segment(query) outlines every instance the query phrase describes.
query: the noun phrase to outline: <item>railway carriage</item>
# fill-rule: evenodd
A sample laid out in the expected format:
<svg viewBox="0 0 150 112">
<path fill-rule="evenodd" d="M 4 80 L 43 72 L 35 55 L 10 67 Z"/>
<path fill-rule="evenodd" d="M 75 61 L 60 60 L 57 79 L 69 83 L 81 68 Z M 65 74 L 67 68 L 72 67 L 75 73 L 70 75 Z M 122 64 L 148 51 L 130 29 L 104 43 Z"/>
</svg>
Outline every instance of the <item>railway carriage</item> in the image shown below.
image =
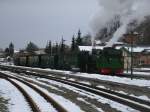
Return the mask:
<svg viewBox="0 0 150 112">
<path fill-rule="evenodd" d="M 19 64 L 21 66 L 25 66 L 26 64 L 26 57 L 24 56 L 25 57 L 20 57 L 15 60 L 19 62 L 16 64 Z"/>
<path fill-rule="evenodd" d="M 39 65 L 39 57 L 37 56 L 29 56 L 28 59 L 29 57 L 28 62 L 28 66 L 33 67 L 38 67 Z"/>
</svg>

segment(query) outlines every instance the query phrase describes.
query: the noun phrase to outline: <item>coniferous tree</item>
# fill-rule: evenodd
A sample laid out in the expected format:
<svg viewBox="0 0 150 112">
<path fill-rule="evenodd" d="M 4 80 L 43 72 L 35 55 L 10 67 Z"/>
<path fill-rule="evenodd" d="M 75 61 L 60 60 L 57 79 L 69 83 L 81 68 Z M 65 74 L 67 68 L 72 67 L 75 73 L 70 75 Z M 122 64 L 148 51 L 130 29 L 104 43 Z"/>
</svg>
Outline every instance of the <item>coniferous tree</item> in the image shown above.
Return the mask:
<svg viewBox="0 0 150 112">
<path fill-rule="evenodd" d="M 55 46 L 53 46 L 54 56 L 54 68 L 57 69 L 59 64 L 58 65 L 59 61 L 59 58 L 58 53 L 59 47 L 57 41 Z"/>
<path fill-rule="evenodd" d="M 58 54 L 59 46 L 57 42 L 56 41 L 55 45 L 52 46 L 52 51 L 54 55 L 57 54 Z"/>
<path fill-rule="evenodd" d="M 6 48 L 5 51 L 5 55 L 6 57 L 9 56 L 9 48 Z"/>
<path fill-rule="evenodd" d="M 14 46 L 12 42 L 9 44 L 9 56 L 11 56 L 12 57 L 14 53 Z"/>
<path fill-rule="evenodd" d="M 64 41 L 63 36 L 61 41 L 60 48 L 60 52 L 63 53 L 64 53 L 65 49 L 65 45 L 64 43 L 65 39 Z"/>
<path fill-rule="evenodd" d="M 58 48 L 58 43 L 56 41 L 56 46 L 55 51 L 56 49 L 56 54 L 58 54 L 59 46 Z"/>
<path fill-rule="evenodd" d="M 79 29 L 78 34 L 76 41 L 77 46 L 83 45 L 82 44 L 82 42 L 81 33 Z"/>
<path fill-rule="evenodd" d="M 74 34 L 72 38 L 71 51 L 74 51 L 76 47 L 76 44 Z"/>
<path fill-rule="evenodd" d="M 37 50 L 39 50 L 38 46 L 32 42 L 29 42 L 29 43 L 26 48 L 26 51 L 30 52 L 31 53 L 32 53 Z"/>
<path fill-rule="evenodd" d="M 51 41 L 49 41 L 46 46 L 45 51 L 47 54 L 51 54 L 52 52 L 52 48 Z"/>
</svg>

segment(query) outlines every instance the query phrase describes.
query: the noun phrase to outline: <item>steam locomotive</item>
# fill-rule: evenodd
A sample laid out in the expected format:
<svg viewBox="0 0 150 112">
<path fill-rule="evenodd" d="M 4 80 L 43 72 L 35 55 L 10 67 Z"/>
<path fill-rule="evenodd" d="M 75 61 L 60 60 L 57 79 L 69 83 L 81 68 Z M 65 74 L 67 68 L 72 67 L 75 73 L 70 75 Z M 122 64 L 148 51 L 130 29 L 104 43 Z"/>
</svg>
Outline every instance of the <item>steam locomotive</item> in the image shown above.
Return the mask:
<svg viewBox="0 0 150 112">
<path fill-rule="evenodd" d="M 123 60 L 122 51 L 111 47 L 106 47 L 108 48 L 103 48 L 103 50 L 97 49 L 93 49 L 92 52 L 86 51 L 80 51 L 76 53 L 72 54 L 66 54 L 60 55 L 62 54 L 56 54 L 51 56 L 47 54 L 39 55 L 35 55 L 35 54 L 23 56 L 18 56 L 14 59 L 15 65 L 33 67 L 48 68 L 64 70 L 72 70 L 75 68 L 81 72 L 95 73 L 106 74 L 122 74 L 123 72 L 124 65 Z"/>
</svg>

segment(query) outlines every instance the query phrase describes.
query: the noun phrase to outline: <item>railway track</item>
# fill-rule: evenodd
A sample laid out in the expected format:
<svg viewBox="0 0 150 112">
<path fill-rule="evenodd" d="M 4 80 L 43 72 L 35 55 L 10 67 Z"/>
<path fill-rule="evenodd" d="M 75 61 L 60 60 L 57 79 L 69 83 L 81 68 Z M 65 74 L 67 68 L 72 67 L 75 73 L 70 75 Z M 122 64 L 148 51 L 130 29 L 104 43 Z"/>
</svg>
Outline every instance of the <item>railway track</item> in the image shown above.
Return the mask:
<svg viewBox="0 0 150 112">
<path fill-rule="evenodd" d="M 48 79 L 63 83 L 69 85 L 70 85 L 77 88 L 87 91 L 91 93 L 95 93 L 94 94 L 102 96 L 106 98 L 120 103 L 133 108 L 138 110 L 146 112 L 150 112 L 150 102 L 144 100 L 138 99 L 134 97 L 129 96 L 122 94 L 116 92 L 101 88 L 95 87 L 85 84 L 73 81 L 67 80 L 67 81 L 64 79 L 60 79 L 55 77 L 47 76 L 42 76 L 40 77 Z"/>
<path fill-rule="evenodd" d="M 16 80 L 21 83 L 22 83 L 27 86 L 34 90 L 35 91 L 40 95 L 51 105 L 55 108 L 57 112 L 68 112 L 67 110 L 62 107 L 62 106 L 57 103 L 57 101 L 56 101 L 40 89 L 33 85 L 29 82 L 22 80 L 16 77 L 11 76 L 8 74 L 6 74 L 0 73 L 0 78 L 2 78 L 8 81 L 12 84 L 22 93 L 26 100 L 29 104 L 33 112 L 42 112 L 42 110 L 40 110 L 36 103 L 32 98 L 23 87 L 14 81 L 15 80 Z M 50 111 L 52 110 L 48 110 L 46 111 Z"/>
<path fill-rule="evenodd" d="M 43 78 L 56 81 L 59 82 L 75 87 L 95 94 L 103 97 L 117 102 L 130 107 L 137 110 L 144 112 L 150 112 L 150 102 L 143 100 L 133 97 L 129 96 L 119 93 L 105 89 L 97 87 L 93 87 L 93 86 L 77 82 L 63 79 L 58 78 L 51 76 L 43 75 L 39 73 L 35 73 L 29 74 L 29 72 L 27 73 L 30 75 L 32 75 Z"/>
<path fill-rule="evenodd" d="M 34 76 L 34 72 L 38 72 L 37 73 L 48 75 L 46 74 L 51 74 L 56 77 L 60 78 L 61 77 L 63 78 L 64 77 L 68 79 L 74 79 L 79 81 L 80 82 L 84 81 L 86 82 L 90 82 L 92 86 L 93 85 L 96 86 L 100 85 L 105 86 L 109 89 L 116 91 L 118 90 L 118 91 L 120 90 L 125 92 L 126 93 L 132 94 L 136 96 L 142 96 L 144 95 L 149 97 L 150 96 L 149 93 L 150 90 L 145 86 L 128 85 L 127 83 L 122 83 L 105 80 L 104 80 L 93 78 L 88 77 L 84 76 L 77 75 L 73 73 L 74 74 L 70 75 L 69 74 L 65 72 L 53 71 L 53 70 L 51 71 L 43 69 L 32 68 L 30 67 L 14 66 L 6 66 L 0 65 L 0 69 L 1 68 L 5 70 L 7 70 L 19 73 L 25 72 L 24 73 L 28 74 L 28 70 L 30 75 L 31 74 L 33 73 Z M 134 78 L 135 79 L 137 78 L 139 80 L 147 80 L 147 82 L 150 78 L 150 76 L 149 75 L 145 76 L 147 75 L 140 75 L 139 77 L 139 75 L 131 77 L 131 75 L 127 74 L 128 75 L 124 75 L 120 76 L 120 77 L 132 79 Z"/>
<path fill-rule="evenodd" d="M 65 74 L 62 72 L 56 71 L 52 71 L 40 70 L 35 68 L 20 66 L 14 66 L 4 65 L 0 65 L 1 70 L 2 69 L 9 70 L 13 71 L 22 72 L 28 71 L 37 72 L 49 74 L 60 75 L 58 74 L 63 75 Z M 122 77 L 130 78 L 141 79 L 150 79 L 150 75 L 146 75 L 142 74 L 141 75 L 137 74 L 133 74 L 132 77 L 129 73 L 125 73 L 123 74 L 118 76 L 118 75 L 115 76 Z M 19 68 L 19 71 L 18 70 Z"/>
<path fill-rule="evenodd" d="M 45 78 L 51 80 L 53 80 L 59 82 L 76 87 L 83 90 L 87 91 L 91 93 L 95 93 L 94 94 L 102 96 L 106 98 L 120 103 L 127 106 L 134 108 L 134 109 L 146 112 L 150 112 L 150 102 L 143 100 L 133 97 L 129 96 L 119 93 L 105 89 L 97 87 L 91 86 L 86 84 L 80 83 L 76 83 L 78 82 L 62 79 L 51 76 L 47 76 L 46 74 L 50 74 L 50 73 L 43 70 L 41 70 L 41 71 L 37 69 L 38 70 L 30 68 L 29 69 L 25 67 L 21 68 L 23 67 L 16 68 L 12 67 L 9 68 L 7 67 L 4 69 L 8 69 L 15 72 L 27 73 L 29 75 L 33 75 L 38 77 Z M 58 71 L 58 74 L 62 74 L 60 73 Z M 57 74 L 57 73 L 53 73 L 56 74 Z M 30 71 L 32 72 L 29 72 Z"/>
<path fill-rule="evenodd" d="M 14 81 L 9 78 L 4 76 L 0 76 L 0 78 L 2 78 L 6 80 L 16 87 L 23 95 L 25 99 L 28 103 L 33 112 L 42 112 L 40 110 L 33 99 L 31 97 L 23 88 Z"/>
</svg>

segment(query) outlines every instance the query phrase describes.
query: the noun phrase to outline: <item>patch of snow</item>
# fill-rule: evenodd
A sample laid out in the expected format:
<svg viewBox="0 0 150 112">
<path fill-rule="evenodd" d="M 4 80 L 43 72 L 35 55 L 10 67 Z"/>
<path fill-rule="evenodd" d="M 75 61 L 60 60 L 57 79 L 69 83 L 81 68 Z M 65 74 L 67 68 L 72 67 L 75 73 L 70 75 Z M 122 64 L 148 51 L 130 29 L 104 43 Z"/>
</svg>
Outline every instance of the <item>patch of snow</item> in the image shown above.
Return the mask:
<svg viewBox="0 0 150 112">
<path fill-rule="evenodd" d="M 145 95 L 141 96 L 136 96 L 132 94 L 131 96 L 136 97 L 140 99 L 147 100 L 145 101 L 150 101 L 150 99 L 146 96 Z"/>
<path fill-rule="evenodd" d="M 84 84 L 91 85 L 91 83 L 90 82 L 80 81 L 79 82 Z"/>
<path fill-rule="evenodd" d="M 129 95 L 143 100 L 150 101 L 150 98 L 144 95 L 142 96 L 137 96 L 133 94 L 131 94 Z M 123 92 L 125 91 L 116 91 L 122 94 L 128 95 L 130 94 Z"/>
<path fill-rule="evenodd" d="M 97 85 L 99 86 L 95 86 L 101 88 L 106 89 L 106 87 L 101 85 Z"/>
<path fill-rule="evenodd" d="M 133 52 L 135 52 L 139 53 L 145 50 L 149 50 L 150 48 L 150 47 L 133 47 Z M 123 47 L 125 48 L 129 51 L 131 52 L 131 47 Z"/>
<path fill-rule="evenodd" d="M 143 70 L 150 70 L 150 68 L 136 68 L 134 69 Z"/>
<path fill-rule="evenodd" d="M 133 71 L 133 74 L 138 75 L 142 75 L 140 76 L 144 75 L 143 76 L 145 75 L 150 76 L 150 73 L 148 72 L 143 72 Z M 131 75 L 131 72 L 129 71 L 127 72 L 126 70 L 123 72 L 129 75 Z"/>
<path fill-rule="evenodd" d="M 74 81 L 77 79 L 71 78 L 67 79 L 69 80 Z"/>
<path fill-rule="evenodd" d="M 92 104 L 86 101 L 82 98 L 77 98 L 77 100 L 81 101 L 87 104 L 92 106 L 94 108 L 99 112 L 105 112 L 100 108 L 99 108 Z"/>
<path fill-rule="evenodd" d="M 66 79 L 66 77 L 61 77 L 61 79 Z"/>
<path fill-rule="evenodd" d="M 10 112 L 32 112 L 30 107 L 29 106 L 27 102 L 24 98 L 24 96 L 20 93 L 22 92 L 19 92 L 17 88 L 12 85 L 12 84 L 7 81 L 3 79 L 0 79 L 0 89 L 2 92 L 3 94 L 4 92 L 3 97 L 10 100 L 7 102 L 9 102 L 8 107 Z"/>
<path fill-rule="evenodd" d="M 93 46 L 79 46 L 79 50 L 82 51 L 87 51 L 91 52 L 93 48 Z M 94 49 L 99 49 L 101 50 L 105 47 L 103 46 L 94 46 Z"/>
</svg>

